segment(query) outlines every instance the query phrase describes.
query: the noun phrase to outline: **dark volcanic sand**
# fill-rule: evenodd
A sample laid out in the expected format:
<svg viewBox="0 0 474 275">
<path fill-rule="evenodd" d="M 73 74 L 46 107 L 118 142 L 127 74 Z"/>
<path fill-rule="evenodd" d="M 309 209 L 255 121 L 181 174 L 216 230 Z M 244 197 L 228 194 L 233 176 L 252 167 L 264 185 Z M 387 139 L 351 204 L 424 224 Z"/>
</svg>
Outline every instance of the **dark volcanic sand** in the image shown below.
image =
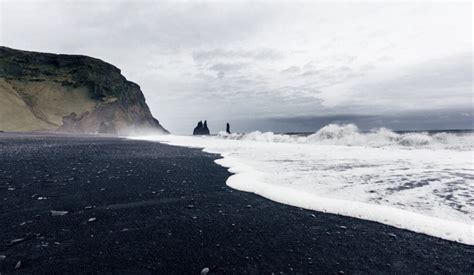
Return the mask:
<svg viewBox="0 0 474 275">
<path fill-rule="evenodd" d="M 224 184 L 230 173 L 213 162 L 218 156 L 195 150 L 142 141 L 133 141 L 114 138 L 72 137 L 0 134 L 0 256 L 0 273 L 11 273 L 20 260 L 18 271 L 38 273 L 96 272 L 173 273 L 198 274 L 207 266 L 211 273 L 287 274 L 300 273 L 460 273 L 471 274 L 474 270 L 474 247 L 443 240 L 368 221 L 305 210 L 276 203 L 253 194 L 233 190 Z M 69 211 L 65 216 L 52 216 L 50 210 Z M 97 219 L 88 223 L 89 218 Z"/>
</svg>

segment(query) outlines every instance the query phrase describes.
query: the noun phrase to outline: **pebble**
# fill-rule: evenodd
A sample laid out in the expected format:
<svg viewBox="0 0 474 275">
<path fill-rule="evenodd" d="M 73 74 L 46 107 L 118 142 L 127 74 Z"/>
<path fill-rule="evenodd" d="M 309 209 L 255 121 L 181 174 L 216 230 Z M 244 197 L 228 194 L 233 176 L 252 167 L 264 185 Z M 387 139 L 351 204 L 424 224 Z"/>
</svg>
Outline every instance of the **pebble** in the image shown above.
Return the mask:
<svg viewBox="0 0 474 275">
<path fill-rule="evenodd" d="M 201 275 L 205 275 L 209 273 L 210 269 L 206 267 L 201 270 Z"/>
<path fill-rule="evenodd" d="M 6 255 L 0 255 L 0 260 L 5 260 L 6 259 Z"/>
<path fill-rule="evenodd" d="M 15 269 L 19 269 L 21 266 L 21 261 L 18 261 L 16 265 L 15 264 Z"/>
<path fill-rule="evenodd" d="M 195 206 L 191 204 L 186 206 L 188 207 L 186 208 L 188 208 L 190 209 L 195 208 Z"/>
<path fill-rule="evenodd" d="M 395 238 L 397 237 L 397 235 L 393 233 L 388 233 L 388 236 Z"/>
<path fill-rule="evenodd" d="M 90 219 L 89 217 L 88 222 L 92 222 L 96 221 L 96 218 L 94 217 L 91 218 Z"/>
<path fill-rule="evenodd" d="M 24 238 L 17 238 L 19 239 L 15 239 L 10 241 L 10 245 L 16 244 L 21 242 L 25 240 Z"/>
<path fill-rule="evenodd" d="M 51 215 L 54 216 L 62 216 L 68 214 L 68 211 L 61 211 L 55 210 L 51 210 Z"/>
</svg>

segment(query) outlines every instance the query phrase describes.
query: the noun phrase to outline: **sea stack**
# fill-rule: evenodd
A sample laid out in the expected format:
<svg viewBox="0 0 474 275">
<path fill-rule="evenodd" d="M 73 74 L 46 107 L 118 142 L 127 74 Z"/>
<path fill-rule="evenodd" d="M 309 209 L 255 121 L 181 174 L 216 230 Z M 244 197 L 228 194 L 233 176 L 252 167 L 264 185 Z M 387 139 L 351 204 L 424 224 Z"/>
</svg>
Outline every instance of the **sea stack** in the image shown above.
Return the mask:
<svg viewBox="0 0 474 275">
<path fill-rule="evenodd" d="M 123 135 L 149 132 L 156 133 L 168 133 L 152 115 L 145 101 L 145 97 L 137 84 L 127 80 L 118 68 L 101 60 L 87 56 L 44 53 L 23 51 L 0 46 L 0 130 L 7 131 L 54 131 L 74 133 L 95 133 L 118 134 Z"/>
<path fill-rule="evenodd" d="M 207 121 L 205 119 L 204 123 L 201 121 L 200 120 L 195 128 L 194 127 L 193 135 L 209 135 L 210 133 L 210 132 L 207 125 Z"/>
<path fill-rule="evenodd" d="M 230 124 L 228 122 L 226 125 L 226 132 L 227 134 L 231 134 L 230 128 Z"/>
</svg>

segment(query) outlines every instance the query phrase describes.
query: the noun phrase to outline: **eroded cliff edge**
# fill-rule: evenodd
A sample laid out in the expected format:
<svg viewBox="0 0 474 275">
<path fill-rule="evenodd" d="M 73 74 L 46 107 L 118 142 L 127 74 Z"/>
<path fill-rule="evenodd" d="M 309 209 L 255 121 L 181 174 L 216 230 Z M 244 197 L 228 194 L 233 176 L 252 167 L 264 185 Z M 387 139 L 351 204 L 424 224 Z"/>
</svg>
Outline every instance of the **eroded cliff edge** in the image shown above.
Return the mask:
<svg viewBox="0 0 474 275">
<path fill-rule="evenodd" d="M 146 103 L 145 98 L 138 85 L 127 80 L 115 66 L 94 58 L 85 56 L 56 54 L 22 51 L 0 46 L 0 131 L 55 131 L 79 133 L 138 134 L 146 132 L 168 133 L 152 115 Z"/>
</svg>

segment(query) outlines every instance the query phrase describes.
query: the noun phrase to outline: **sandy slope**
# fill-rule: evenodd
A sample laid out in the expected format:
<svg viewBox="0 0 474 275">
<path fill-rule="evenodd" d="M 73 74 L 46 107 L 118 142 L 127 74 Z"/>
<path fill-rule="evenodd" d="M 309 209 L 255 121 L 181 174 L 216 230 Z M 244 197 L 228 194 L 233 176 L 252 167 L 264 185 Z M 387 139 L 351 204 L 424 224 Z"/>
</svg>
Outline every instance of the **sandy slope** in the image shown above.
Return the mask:
<svg viewBox="0 0 474 275">
<path fill-rule="evenodd" d="M 86 88 L 80 88 L 64 87 L 59 83 L 52 81 L 18 81 L 8 80 L 0 78 L 0 130 L 7 131 L 37 131 L 55 129 L 62 125 L 62 118 L 73 112 L 80 114 L 87 111 L 91 112 L 96 106 L 97 102 L 91 99 Z"/>
</svg>

